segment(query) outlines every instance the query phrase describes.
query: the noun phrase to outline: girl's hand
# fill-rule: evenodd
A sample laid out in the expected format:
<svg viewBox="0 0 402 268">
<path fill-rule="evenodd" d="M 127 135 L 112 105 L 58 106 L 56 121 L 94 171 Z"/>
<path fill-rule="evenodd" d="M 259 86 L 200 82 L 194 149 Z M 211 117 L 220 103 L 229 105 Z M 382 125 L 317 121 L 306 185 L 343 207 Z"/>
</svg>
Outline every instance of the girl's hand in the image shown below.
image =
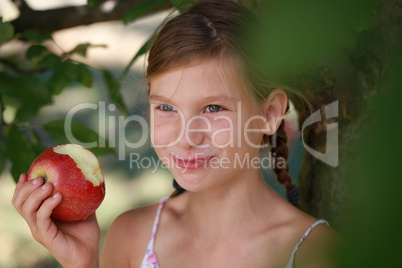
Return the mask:
<svg viewBox="0 0 402 268">
<path fill-rule="evenodd" d="M 99 249 L 100 231 L 95 214 L 92 215 L 85 220 L 72 222 L 64 222 L 52 220 L 50 216 L 54 208 L 62 201 L 62 197 L 60 193 L 53 193 L 53 186 L 51 182 L 46 182 L 44 185 L 41 177 L 28 181 L 25 174 L 21 174 L 15 190 L 12 202 L 14 206 L 28 224 L 34 239 L 46 247 L 49 251 L 63 267 L 98 267 L 99 257 Z"/>
</svg>

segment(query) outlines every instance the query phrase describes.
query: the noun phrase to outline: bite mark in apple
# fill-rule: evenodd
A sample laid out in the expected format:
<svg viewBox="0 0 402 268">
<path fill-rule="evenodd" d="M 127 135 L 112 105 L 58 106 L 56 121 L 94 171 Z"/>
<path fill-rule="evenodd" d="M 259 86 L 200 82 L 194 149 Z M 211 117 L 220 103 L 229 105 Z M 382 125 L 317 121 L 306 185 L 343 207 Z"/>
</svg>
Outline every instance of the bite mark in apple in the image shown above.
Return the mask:
<svg viewBox="0 0 402 268">
<path fill-rule="evenodd" d="M 95 186 L 99 186 L 103 181 L 103 177 L 101 173 L 101 169 L 98 166 L 98 161 L 94 155 L 88 150 L 82 150 L 83 147 L 75 144 L 66 144 L 68 145 L 58 146 L 54 147 L 54 152 L 61 154 L 69 155 L 73 159 L 77 166 L 82 172 L 87 180 L 88 180 Z"/>
</svg>

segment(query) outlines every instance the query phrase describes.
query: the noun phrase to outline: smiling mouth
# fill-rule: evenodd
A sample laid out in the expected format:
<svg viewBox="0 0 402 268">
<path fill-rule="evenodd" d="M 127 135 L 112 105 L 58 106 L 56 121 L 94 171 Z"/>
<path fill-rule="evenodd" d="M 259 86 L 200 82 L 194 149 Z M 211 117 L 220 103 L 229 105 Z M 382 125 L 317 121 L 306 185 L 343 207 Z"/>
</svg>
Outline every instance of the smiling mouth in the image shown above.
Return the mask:
<svg viewBox="0 0 402 268">
<path fill-rule="evenodd" d="M 204 167 L 208 164 L 213 157 L 213 156 L 196 157 L 192 157 L 184 158 L 174 154 L 175 153 L 171 153 L 173 159 L 176 165 L 181 168 L 188 169 L 196 169 Z"/>
</svg>

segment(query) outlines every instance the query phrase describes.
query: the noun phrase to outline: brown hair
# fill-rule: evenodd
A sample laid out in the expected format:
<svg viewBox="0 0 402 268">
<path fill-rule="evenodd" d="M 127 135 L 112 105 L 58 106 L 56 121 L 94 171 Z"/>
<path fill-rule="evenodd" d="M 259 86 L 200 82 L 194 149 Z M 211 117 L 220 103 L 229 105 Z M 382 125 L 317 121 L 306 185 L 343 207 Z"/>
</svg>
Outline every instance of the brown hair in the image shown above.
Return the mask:
<svg viewBox="0 0 402 268">
<path fill-rule="evenodd" d="M 157 30 L 157 34 L 149 51 L 148 59 L 147 76 L 148 81 L 152 78 L 169 70 L 187 65 L 202 60 L 219 57 L 232 57 L 237 58 L 246 55 L 248 50 L 245 46 L 247 43 L 244 38 L 253 21 L 253 15 L 249 10 L 234 2 L 230 1 L 201 1 L 191 7 L 187 12 L 168 18 Z"/>
<path fill-rule="evenodd" d="M 255 15 L 249 10 L 236 2 L 225 0 L 201 1 L 193 5 L 188 11 L 168 18 L 158 29 L 148 54 L 148 64 L 146 77 L 148 81 L 157 76 L 171 70 L 212 58 L 232 59 L 236 62 L 241 62 L 235 67 L 243 77 L 239 79 L 254 91 L 256 99 L 264 100 L 274 87 L 262 79 L 263 75 L 256 75 L 257 69 L 253 64 L 253 49 L 251 39 L 255 38 L 252 34 L 256 32 L 258 25 Z M 271 145 L 271 152 L 277 164 L 281 160 L 286 161 L 288 156 L 287 139 L 284 129 L 284 120 L 275 134 L 269 137 L 264 137 L 265 142 L 269 141 Z M 288 172 L 290 166 L 276 164 L 273 169 L 277 176 L 278 181 L 286 188 L 289 201 L 298 206 L 298 190 L 297 198 L 289 197 L 289 191 L 296 188 L 291 182 L 291 178 Z M 182 189 L 175 182 L 176 187 L 181 193 Z M 277 141 L 272 141 L 275 137 Z"/>
</svg>

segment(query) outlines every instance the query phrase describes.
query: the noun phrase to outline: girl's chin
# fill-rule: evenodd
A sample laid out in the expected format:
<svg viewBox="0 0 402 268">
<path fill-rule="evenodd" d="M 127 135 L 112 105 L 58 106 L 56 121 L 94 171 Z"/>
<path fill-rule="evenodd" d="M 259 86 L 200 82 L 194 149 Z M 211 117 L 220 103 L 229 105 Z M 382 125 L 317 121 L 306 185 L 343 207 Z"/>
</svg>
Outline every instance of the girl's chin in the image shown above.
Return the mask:
<svg viewBox="0 0 402 268">
<path fill-rule="evenodd" d="M 196 192 L 201 191 L 202 186 L 203 182 L 206 178 L 207 177 L 200 175 L 202 174 L 196 174 L 189 172 L 185 172 L 187 173 L 174 173 L 176 182 L 184 189 L 191 192 Z"/>
</svg>

